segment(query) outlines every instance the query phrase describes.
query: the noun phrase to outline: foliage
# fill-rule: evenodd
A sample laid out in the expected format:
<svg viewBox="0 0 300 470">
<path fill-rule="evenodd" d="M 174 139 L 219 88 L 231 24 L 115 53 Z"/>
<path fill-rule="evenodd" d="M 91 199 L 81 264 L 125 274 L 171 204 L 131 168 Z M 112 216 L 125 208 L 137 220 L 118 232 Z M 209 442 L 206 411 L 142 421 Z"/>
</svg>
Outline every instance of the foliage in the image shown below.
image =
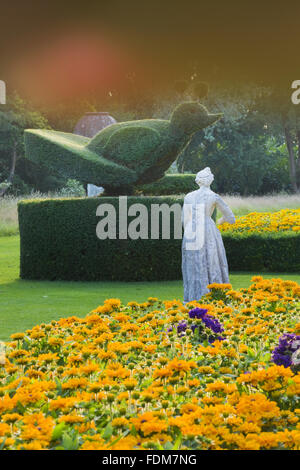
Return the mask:
<svg viewBox="0 0 300 470">
<path fill-rule="evenodd" d="M 168 196 L 160 197 L 128 197 L 128 208 L 134 204 L 142 202 L 148 209 L 148 239 L 118 239 L 119 198 L 107 197 L 66 200 L 62 199 L 25 201 L 19 203 L 19 217 L 21 240 L 21 277 L 28 279 L 71 280 L 140 280 L 169 280 L 181 278 L 181 239 L 174 239 L 174 214 L 170 213 L 170 239 L 162 239 L 162 226 L 160 225 L 159 239 L 151 239 L 151 204 L 165 204 L 170 207 L 176 203 L 183 204 L 183 197 Z M 300 251 L 299 232 L 291 231 L 284 232 L 247 233 L 224 232 L 223 238 L 230 270 L 278 272 L 299 272 Z M 110 204 L 115 208 L 117 232 L 116 239 L 99 240 L 96 235 L 96 227 L 100 219 L 96 214 L 97 207 L 101 204 Z M 129 224 L 136 217 L 130 216 L 127 220 Z"/>
<path fill-rule="evenodd" d="M 83 186 L 79 181 L 72 179 L 68 179 L 65 186 L 59 191 L 60 197 L 82 197 L 86 195 L 86 194 L 85 190 Z"/>
<path fill-rule="evenodd" d="M 281 87 L 276 86 L 269 90 L 262 98 L 259 105 L 258 110 L 265 118 L 272 133 L 280 137 L 285 144 L 287 150 L 288 158 L 289 177 L 291 186 L 294 192 L 296 193 L 300 191 L 300 117 L 299 106 L 293 104 L 291 100 L 290 89 L 285 86 Z"/>
<path fill-rule="evenodd" d="M 115 209 L 117 222 L 119 218 L 119 197 L 101 197 L 97 198 L 41 200 L 21 201 L 18 206 L 21 241 L 21 277 L 31 279 L 100 280 L 146 280 L 179 279 L 181 275 L 180 264 L 180 248 L 181 240 L 173 240 L 174 220 L 174 213 L 170 214 L 170 227 L 171 239 L 147 240 L 118 239 L 118 221 L 116 225 L 117 229 L 116 239 L 98 240 L 96 233 L 96 228 L 100 219 L 96 214 L 97 207 L 101 204 L 111 204 Z M 151 225 L 151 204 L 166 204 L 170 206 L 176 203 L 183 204 L 183 197 L 127 197 L 128 208 L 134 204 L 142 202 L 148 209 L 149 224 L 149 234 Z M 127 220 L 129 224 L 135 217 L 130 216 Z"/>
<path fill-rule="evenodd" d="M 217 192 L 236 194 L 266 194 L 273 192 L 297 190 L 297 177 L 300 162 L 298 149 L 299 127 L 298 107 L 291 104 L 289 88 L 285 94 L 279 91 L 252 85 L 231 87 L 214 83 L 207 97 L 203 96 L 205 86 L 194 74 L 186 80 L 177 80 L 174 87 L 169 88 L 166 93 L 146 95 L 136 88 L 134 80 L 132 82 L 132 94 L 125 99 L 123 94 L 116 90 L 100 95 L 86 95 L 86 99 L 56 105 L 52 110 L 49 106 L 35 111 L 17 96 L 12 97 L 8 105 L 1 107 L 5 115 L 5 123 L 9 113 L 15 109 L 19 119 L 18 128 L 22 133 L 24 128 L 53 128 L 65 132 L 72 132 L 77 121 L 86 111 L 108 110 L 119 122 L 140 120 L 148 117 L 168 119 L 172 110 L 183 101 L 197 100 L 201 95 L 201 101 L 211 110 L 224 113 L 224 118 L 217 124 L 206 130 L 195 134 L 187 148 L 178 159 L 179 172 L 195 173 L 204 166 L 211 166 L 216 173 L 214 187 Z M 83 183 L 92 183 L 83 172 L 83 180 L 80 179 L 80 167 L 77 173 L 74 168 L 71 174 L 57 173 L 42 166 L 39 161 L 37 166 L 23 158 L 23 150 L 18 151 L 17 166 L 13 185 L 8 189 L 8 193 L 27 194 L 33 189 L 41 191 L 57 190 L 64 186 L 67 178 L 75 178 Z M 7 180 L 11 166 L 11 152 L 6 144 L 0 149 L 0 183 Z M 6 128 L 2 115 L 0 119 L 0 132 Z M 132 188 L 127 187 L 120 192 L 132 192 Z M 5 144 L 6 136 L 1 141 Z"/>
<path fill-rule="evenodd" d="M 222 235 L 230 270 L 245 270 L 267 272 L 277 271 L 280 272 L 299 272 L 300 268 L 300 238 L 299 233 L 292 232 L 253 233 L 249 233 L 245 232 L 241 234 L 233 233 L 225 233 Z"/>
<path fill-rule="evenodd" d="M 161 178 L 180 152 L 189 141 L 195 132 L 213 123 L 218 119 L 220 115 L 210 115 L 204 107 L 195 102 L 181 104 L 175 108 L 170 120 L 150 119 L 113 124 L 100 131 L 94 138 L 90 139 L 72 134 L 52 131 L 36 131 L 26 130 L 25 137 L 26 155 L 28 159 L 38 165 L 47 167 L 52 172 L 61 173 L 65 176 L 78 179 L 82 182 L 104 186 L 106 192 L 111 194 L 132 193 L 134 184 L 141 184 L 154 181 Z"/>
<path fill-rule="evenodd" d="M 199 187 L 195 182 L 195 174 L 167 174 L 161 179 L 153 183 L 144 185 L 136 189 L 146 195 L 176 195 L 185 194 L 191 191 L 198 189 Z"/>
<path fill-rule="evenodd" d="M 41 168 L 44 168 L 56 175 L 62 174 L 71 179 L 77 179 L 82 183 L 99 184 L 99 181 L 105 181 L 109 184 L 117 183 L 120 188 L 127 187 L 129 183 L 134 181 L 135 175 L 134 171 L 123 167 L 120 173 L 120 165 L 106 159 L 85 147 L 88 142 L 88 138 L 72 134 L 68 134 L 52 131 L 40 131 L 25 131 L 25 143 L 27 150 L 27 157 Z M 71 149 L 75 148 L 75 154 Z"/>
<path fill-rule="evenodd" d="M 189 144 L 177 160 L 179 172 L 191 172 L 195 173 L 205 166 L 212 167 L 216 175 L 214 186 L 217 192 L 236 194 L 265 194 L 287 190 L 291 190 L 292 186 L 289 177 L 289 162 L 287 145 L 283 127 L 279 124 L 280 120 L 280 112 L 276 113 L 276 103 L 270 111 L 273 96 L 269 88 L 253 85 L 245 86 L 215 86 L 203 103 L 210 108 L 225 115 L 217 124 L 202 132 L 196 133 Z M 290 97 L 286 97 L 286 102 L 290 103 Z"/>
<path fill-rule="evenodd" d="M 254 111 L 243 110 L 237 117 L 233 117 L 231 113 L 225 114 L 221 122 L 208 131 L 197 133 L 178 161 L 179 167 L 185 171 L 197 172 L 201 168 L 209 165 L 215 176 L 214 187 L 216 191 L 220 193 L 259 194 L 287 189 L 289 185 L 286 154 L 282 154 L 283 149 L 269 137 L 264 125 L 263 117 L 259 115 Z"/>
<path fill-rule="evenodd" d="M 24 160 L 24 141 L 23 137 L 24 129 L 29 128 L 48 128 L 48 123 L 44 116 L 38 111 L 34 110 L 23 100 L 15 93 L 8 101 L 7 105 L 1 107 L 0 116 L 0 182 L 6 183 L 11 170 L 14 151 L 16 154 L 16 165 L 15 174 L 12 174 L 12 181 L 10 181 L 8 193 L 28 193 L 33 186 L 37 189 L 41 189 L 46 190 L 55 186 L 55 181 L 47 174 L 43 174 L 39 169 L 29 162 Z"/>
<path fill-rule="evenodd" d="M 115 298 L 108 299 L 84 318 L 74 316 L 39 325 L 27 331 L 13 334 L 6 346 L 6 358 L 2 357 L 0 396 L 1 434 L 0 440 L 3 449 L 109 450 L 140 449 L 239 450 L 300 449 L 299 412 L 300 376 L 287 367 L 272 364 L 271 353 L 283 331 L 299 332 L 299 284 L 275 279 L 268 281 L 257 275 L 249 288 L 236 291 L 229 285 L 212 284 L 208 295 L 184 306 L 179 300 L 161 301 L 152 296 L 142 303 L 132 301 L 125 305 Z M 167 330 L 183 321 L 192 324 L 196 320 L 191 311 L 206 311 L 215 324 L 224 324 L 223 341 L 215 341 L 210 344 L 188 328 L 181 335 Z"/>
</svg>

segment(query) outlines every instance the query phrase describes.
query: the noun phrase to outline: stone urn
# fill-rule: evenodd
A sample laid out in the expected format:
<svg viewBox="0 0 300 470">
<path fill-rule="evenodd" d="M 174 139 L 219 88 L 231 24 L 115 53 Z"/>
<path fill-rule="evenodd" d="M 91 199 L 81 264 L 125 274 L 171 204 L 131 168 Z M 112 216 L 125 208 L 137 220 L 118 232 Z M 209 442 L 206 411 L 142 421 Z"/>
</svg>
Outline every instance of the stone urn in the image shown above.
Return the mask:
<svg viewBox="0 0 300 470">
<path fill-rule="evenodd" d="M 99 131 L 108 126 L 117 122 L 112 116 L 110 116 L 108 112 L 87 112 L 77 123 L 74 129 L 74 134 L 85 136 L 91 138 L 95 136 Z"/>
<path fill-rule="evenodd" d="M 80 135 L 91 138 L 95 136 L 99 131 L 108 126 L 117 122 L 108 112 L 87 112 L 77 123 L 74 129 L 74 134 Z M 103 187 L 91 184 L 87 184 L 87 196 L 91 197 L 100 195 L 104 191 Z"/>
</svg>

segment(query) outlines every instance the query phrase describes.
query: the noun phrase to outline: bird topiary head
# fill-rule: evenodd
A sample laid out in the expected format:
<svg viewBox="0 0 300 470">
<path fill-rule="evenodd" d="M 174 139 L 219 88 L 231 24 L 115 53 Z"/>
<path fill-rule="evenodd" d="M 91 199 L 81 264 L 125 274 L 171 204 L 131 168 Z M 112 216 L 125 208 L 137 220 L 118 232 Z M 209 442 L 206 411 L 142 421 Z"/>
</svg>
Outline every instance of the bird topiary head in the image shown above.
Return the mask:
<svg viewBox="0 0 300 470">
<path fill-rule="evenodd" d="M 196 102 L 187 102 L 181 104 L 176 107 L 171 117 L 171 123 L 173 127 L 176 131 L 181 131 L 187 134 L 192 134 L 212 124 L 222 117 L 222 114 L 210 114 L 204 106 Z"/>
</svg>

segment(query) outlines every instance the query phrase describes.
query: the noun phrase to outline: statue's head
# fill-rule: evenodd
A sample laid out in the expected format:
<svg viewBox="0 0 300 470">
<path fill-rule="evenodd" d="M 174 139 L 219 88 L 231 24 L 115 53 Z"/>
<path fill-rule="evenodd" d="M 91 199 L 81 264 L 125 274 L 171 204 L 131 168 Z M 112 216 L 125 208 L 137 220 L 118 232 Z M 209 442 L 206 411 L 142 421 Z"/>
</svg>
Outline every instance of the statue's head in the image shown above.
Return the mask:
<svg viewBox="0 0 300 470">
<path fill-rule="evenodd" d="M 214 180 L 214 176 L 211 171 L 209 167 L 206 167 L 206 168 L 198 172 L 196 175 L 195 181 L 200 187 L 203 186 L 209 187 L 213 181 Z"/>
<path fill-rule="evenodd" d="M 174 127 L 181 130 L 187 134 L 192 134 L 212 124 L 222 117 L 222 114 L 210 114 L 204 106 L 196 102 L 188 102 L 180 104 L 176 107 L 171 117 L 171 122 Z"/>
</svg>

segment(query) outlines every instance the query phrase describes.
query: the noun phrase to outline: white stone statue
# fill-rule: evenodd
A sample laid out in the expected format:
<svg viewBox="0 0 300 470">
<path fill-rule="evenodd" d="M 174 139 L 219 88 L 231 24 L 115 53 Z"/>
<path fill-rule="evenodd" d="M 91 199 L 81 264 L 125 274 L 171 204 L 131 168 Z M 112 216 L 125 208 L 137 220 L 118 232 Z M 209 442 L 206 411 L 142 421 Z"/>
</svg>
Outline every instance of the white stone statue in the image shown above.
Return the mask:
<svg viewBox="0 0 300 470">
<path fill-rule="evenodd" d="M 102 187 L 91 184 L 87 184 L 87 196 L 90 197 L 94 197 L 98 196 L 104 192 L 104 188 Z"/>
<path fill-rule="evenodd" d="M 211 190 L 210 186 L 214 179 L 214 177 L 209 167 L 197 173 L 195 181 L 199 185 L 199 189 L 189 193 L 185 196 L 182 214 L 182 221 L 184 229 L 184 234 L 182 242 L 182 269 L 184 289 L 184 303 L 194 300 L 198 300 L 204 295 L 209 292 L 207 285 L 213 283 L 229 283 L 228 266 L 225 250 L 220 232 L 216 225 L 211 217 L 215 208 L 221 211 L 223 216 L 218 221 L 218 225 L 227 222 L 233 224 L 235 220 L 234 214 L 221 197 Z"/>
</svg>

